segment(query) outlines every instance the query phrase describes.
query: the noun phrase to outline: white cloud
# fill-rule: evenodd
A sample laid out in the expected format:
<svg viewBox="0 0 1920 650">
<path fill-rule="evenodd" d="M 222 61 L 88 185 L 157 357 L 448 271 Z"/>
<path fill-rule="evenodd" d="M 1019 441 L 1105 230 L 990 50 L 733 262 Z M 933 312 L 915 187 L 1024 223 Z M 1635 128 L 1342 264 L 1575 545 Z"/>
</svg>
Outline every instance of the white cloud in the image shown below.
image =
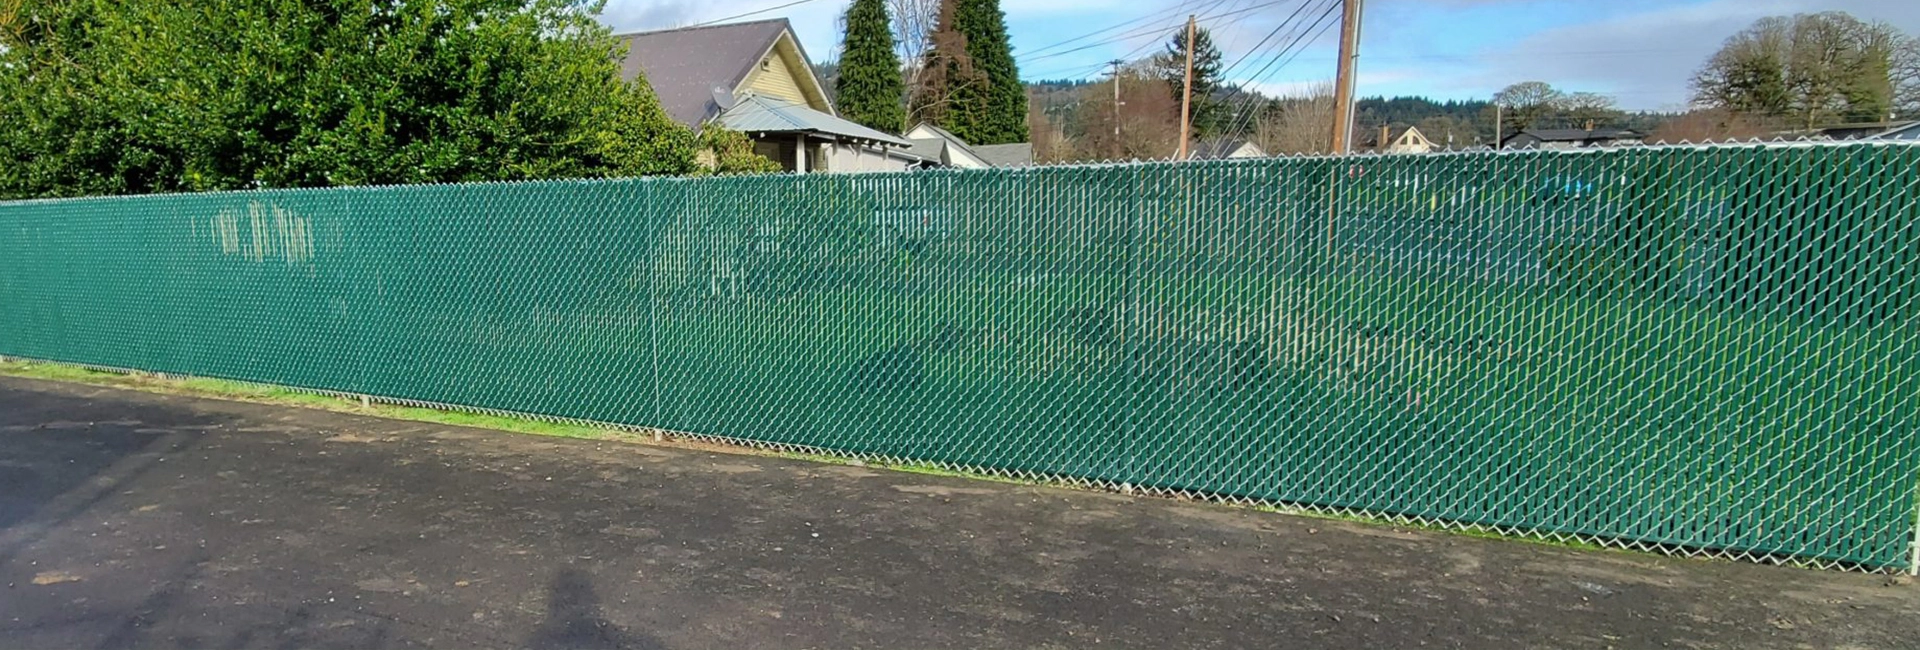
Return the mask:
<svg viewBox="0 0 1920 650">
<path fill-rule="evenodd" d="M 600 20 L 618 32 L 642 31 L 687 26 L 787 4 L 793 0 L 761 0 L 720 2 L 708 0 L 609 0 L 600 16 Z M 811 57 L 817 59 L 831 58 L 838 44 L 839 32 L 837 23 L 849 0 L 817 0 L 794 6 L 777 9 L 739 19 L 743 21 L 784 17 L 791 21 L 798 36 Z"/>
<path fill-rule="evenodd" d="M 1330 72 L 1319 79 L 1311 77 L 1281 81 L 1269 81 L 1247 84 L 1251 88 L 1270 97 L 1291 97 L 1308 95 L 1323 86 L 1331 87 L 1334 81 Z M 1400 68 L 1371 70 L 1363 68 L 1355 84 L 1364 91 L 1359 94 L 1366 95 L 1378 94 L 1364 92 L 1365 88 L 1395 84 L 1422 77 L 1427 71 L 1415 68 Z"/>
<path fill-rule="evenodd" d="M 1569 89 L 1611 93 L 1627 108 L 1677 107 L 1687 99 L 1687 79 L 1724 39 L 1762 16 L 1841 9 L 1864 19 L 1885 21 L 1920 35 L 1920 2 L 1913 0 L 1710 0 L 1649 5 L 1631 0 L 1378 0 L 1368 5 L 1360 81 L 1362 94 L 1420 93 L 1444 97 L 1484 97 L 1509 83 L 1538 79 Z M 1158 51 L 1192 6 L 1209 6 L 1176 0 L 1003 0 L 1015 49 L 1025 77 L 1099 76 L 1105 60 L 1120 56 L 1140 57 Z M 677 27 L 782 5 L 793 0 L 610 0 L 601 20 L 620 31 Z M 789 18 L 810 54 L 817 59 L 833 58 L 839 41 L 838 19 L 850 0 L 817 0 L 753 16 Z M 1263 9 L 1209 22 L 1228 63 L 1256 44 L 1290 11 L 1291 6 Z M 1296 89 L 1331 74 L 1334 36 L 1329 32 L 1285 68 L 1267 77 L 1262 87 Z M 1152 18 L 1041 53 L 1047 45 L 1144 17 Z M 1201 15 L 1250 6 L 1262 0 L 1235 0 Z M 1260 65 L 1257 61 L 1227 75 L 1245 82 Z M 1098 46 L 1064 55 L 1060 52 L 1091 44 Z M 1548 14 L 1554 27 L 1536 28 Z"/>
<path fill-rule="evenodd" d="M 1564 88 L 1613 93 L 1624 107 L 1639 109 L 1678 108 L 1689 98 L 1688 82 L 1696 68 L 1719 48 L 1726 38 L 1765 16 L 1835 10 L 1846 11 L 1865 20 L 1886 20 L 1912 33 L 1920 33 L 1920 4 L 1905 0 L 1715 0 L 1704 3 L 1669 7 L 1587 23 L 1543 30 L 1508 46 L 1490 50 L 1459 76 L 1441 81 L 1446 88 L 1483 96 L 1509 83 L 1526 80 L 1544 80 Z"/>
</svg>

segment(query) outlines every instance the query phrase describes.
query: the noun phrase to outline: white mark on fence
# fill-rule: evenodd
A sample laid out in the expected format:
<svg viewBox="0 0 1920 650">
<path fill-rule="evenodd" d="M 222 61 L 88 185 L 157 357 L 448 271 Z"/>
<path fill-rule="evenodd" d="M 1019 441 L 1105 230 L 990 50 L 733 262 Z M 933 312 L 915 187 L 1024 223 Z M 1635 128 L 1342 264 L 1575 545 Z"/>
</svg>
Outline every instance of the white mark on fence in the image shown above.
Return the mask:
<svg viewBox="0 0 1920 650">
<path fill-rule="evenodd" d="M 257 201 L 249 201 L 244 210 L 233 208 L 223 209 L 213 217 L 212 232 L 223 254 L 238 256 L 256 262 L 263 262 L 270 258 L 282 259 L 289 264 L 310 263 L 315 255 L 310 221 L 286 208 Z M 245 220 L 245 233 L 241 222 Z"/>
</svg>

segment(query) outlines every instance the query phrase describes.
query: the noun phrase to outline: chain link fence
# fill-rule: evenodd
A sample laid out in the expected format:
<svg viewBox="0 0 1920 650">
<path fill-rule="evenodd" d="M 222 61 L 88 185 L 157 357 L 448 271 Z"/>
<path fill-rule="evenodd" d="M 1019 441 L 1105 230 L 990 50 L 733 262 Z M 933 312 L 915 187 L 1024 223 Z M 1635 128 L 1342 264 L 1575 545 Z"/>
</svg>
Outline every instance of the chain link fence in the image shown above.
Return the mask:
<svg viewBox="0 0 1920 650">
<path fill-rule="evenodd" d="M 978 171 L 298 190 L 0 203 L 0 355 L 226 378 L 430 403 L 656 428 L 753 444 L 1045 479 L 1694 554 L 1867 570 L 1913 570 L 1920 558 L 1920 147 L 1857 144 L 1650 148 L 1598 151 L 1295 159 Z"/>
</svg>

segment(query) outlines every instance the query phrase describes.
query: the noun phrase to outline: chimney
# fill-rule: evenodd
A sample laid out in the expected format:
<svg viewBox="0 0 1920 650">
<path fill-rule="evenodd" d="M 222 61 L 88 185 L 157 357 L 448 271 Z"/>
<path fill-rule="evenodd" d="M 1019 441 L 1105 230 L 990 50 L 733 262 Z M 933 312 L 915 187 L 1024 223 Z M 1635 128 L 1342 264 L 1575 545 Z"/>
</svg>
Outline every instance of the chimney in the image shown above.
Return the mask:
<svg viewBox="0 0 1920 650">
<path fill-rule="evenodd" d="M 1586 123 L 1585 130 L 1590 132 L 1595 129 L 1595 120 L 1589 119 Z"/>
</svg>

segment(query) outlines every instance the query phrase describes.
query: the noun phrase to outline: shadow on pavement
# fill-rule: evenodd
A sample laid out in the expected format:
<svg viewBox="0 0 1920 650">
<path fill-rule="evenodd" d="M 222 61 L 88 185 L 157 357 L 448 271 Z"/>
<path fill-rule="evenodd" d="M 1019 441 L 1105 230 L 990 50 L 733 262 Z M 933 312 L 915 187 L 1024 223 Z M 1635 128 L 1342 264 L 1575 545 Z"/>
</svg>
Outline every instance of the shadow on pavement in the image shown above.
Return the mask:
<svg viewBox="0 0 1920 650">
<path fill-rule="evenodd" d="M 82 514 L 158 464 L 163 455 L 189 449 L 207 430 L 225 424 L 231 418 L 184 409 L 146 404 L 125 406 L 113 422 L 66 420 L 93 409 L 92 400 L 64 394 L 13 391 L 0 400 L 0 566 L 49 529 Z"/>
<path fill-rule="evenodd" d="M 588 575 L 579 569 L 567 566 L 557 574 L 548 589 L 547 619 L 523 645 L 532 648 L 548 648 L 558 650 L 664 650 L 665 646 L 655 639 L 645 635 L 624 630 L 606 620 L 602 613 L 598 596 Z"/>
</svg>

